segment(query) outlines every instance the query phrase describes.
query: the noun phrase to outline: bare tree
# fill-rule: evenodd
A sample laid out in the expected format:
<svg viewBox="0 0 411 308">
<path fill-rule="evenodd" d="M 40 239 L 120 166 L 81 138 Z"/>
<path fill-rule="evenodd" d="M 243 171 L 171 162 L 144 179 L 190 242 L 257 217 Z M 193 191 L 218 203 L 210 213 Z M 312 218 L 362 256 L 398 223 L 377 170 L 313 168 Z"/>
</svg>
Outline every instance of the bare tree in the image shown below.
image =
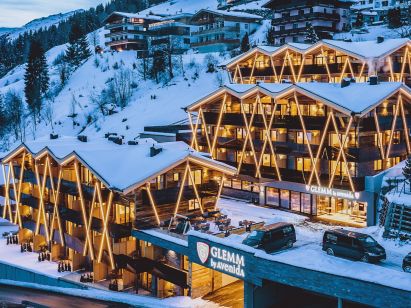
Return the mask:
<svg viewBox="0 0 411 308">
<path fill-rule="evenodd" d="M 16 140 L 24 141 L 26 133 L 26 117 L 22 99 L 17 93 L 13 92 L 8 92 L 5 97 L 5 104 L 7 107 L 6 111 L 8 120 L 13 131 L 15 136 Z"/>
<path fill-rule="evenodd" d="M 112 80 L 109 85 L 114 95 L 114 101 L 116 105 L 123 109 L 123 108 L 127 106 L 130 99 L 132 95 L 132 89 L 136 87 L 136 83 L 134 85 L 133 74 L 131 70 L 122 66 L 114 75 Z"/>
<path fill-rule="evenodd" d="M 49 99 L 51 100 L 46 100 L 43 110 L 43 116 L 47 124 L 48 123 L 49 123 L 51 127 L 53 132 L 54 132 L 54 125 L 53 121 L 54 119 L 54 110 L 53 106 L 54 102 L 54 99 Z"/>
</svg>

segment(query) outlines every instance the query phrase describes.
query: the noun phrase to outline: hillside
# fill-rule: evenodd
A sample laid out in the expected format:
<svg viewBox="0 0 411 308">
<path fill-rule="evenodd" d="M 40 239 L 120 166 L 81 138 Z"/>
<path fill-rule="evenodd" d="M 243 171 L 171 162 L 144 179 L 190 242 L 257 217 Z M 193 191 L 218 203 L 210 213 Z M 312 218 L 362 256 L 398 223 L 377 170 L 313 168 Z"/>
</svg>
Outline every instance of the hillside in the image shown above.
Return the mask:
<svg viewBox="0 0 411 308">
<path fill-rule="evenodd" d="M 46 29 L 54 25 L 56 25 L 67 19 L 77 13 L 85 11 L 81 9 L 72 12 L 56 14 L 41 18 L 33 20 L 23 26 L 19 28 L 3 28 L 4 30 L 3 35 L 7 35 L 8 39 L 12 40 L 17 39 L 19 35 L 23 34 L 30 31 L 36 31 L 42 28 Z M 2 30 L 0 27 L 0 37 L 2 34 Z"/>
<path fill-rule="evenodd" d="M 76 135 L 80 133 L 90 136 L 102 136 L 108 132 L 115 132 L 129 139 L 135 138 L 148 125 L 165 125 L 188 119 L 182 108 L 218 88 L 222 79 L 226 75 L 220 72 L 212 73 L 204 73 L 206 69 L 205 58 L 210 55 L 190 53 L 174 59 L 174 68 L 175 78 L 168 82 L 162 82 L 158 84 L 151 80 L 143 80 L 139 71 L 141 64 L 134 51 L 119 52 L 106 52 L 100 55 L 94 55 L 72 74 L 68 82 L 51 102 L 46 102 L 44 108 L 51 107 L 52 121 L 44 119 L 34 132 L 29 129 L 26 138 L 35 138 L 46 135 L 52 132 L 62 135 Z M 109 116 L 101 113 L 95 103 L 101 93 L 107 86 L 107 82 L 121 71 L 127 71 L 131 73 L 133 81 L 133 87 L 129 105 L 122 110 L 117 107 L 114 114 Z M 23 97 L 25 65 L 16 68 L 0 80 L 0 94 L 5 94 L 9 91 L 13 91 Z M 65 49 L 65 44 L 54 48 L 47 52 L 47 60 L 50 68 L 51 86 L 56 87 L 60 84 L 58 69 L 53 63 Z M 104 42 L 104 30 L 100 29 L 96 32 L 102 46 Z M 216 54 L 214 59 L 215 63 L 224 60 Z M 76 114 L 74 126 L 72 114 Z M 49 111 L 46 118 L 50 118 Z"/>
</svg>

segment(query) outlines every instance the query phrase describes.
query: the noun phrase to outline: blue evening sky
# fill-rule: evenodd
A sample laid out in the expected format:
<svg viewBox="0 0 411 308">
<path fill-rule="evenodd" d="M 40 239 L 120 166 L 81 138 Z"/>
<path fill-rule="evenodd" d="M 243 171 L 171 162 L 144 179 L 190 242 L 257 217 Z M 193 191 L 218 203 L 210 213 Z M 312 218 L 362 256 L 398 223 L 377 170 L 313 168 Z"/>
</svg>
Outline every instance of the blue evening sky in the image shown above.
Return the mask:
<svg viewBox="0 0 411 308">
<path fill-rule="evenodd" d="M 52 14 L 57 14 L 61 12 L 63 13 L 82 8 L 85 9 L 106 2 L 105 0 L 0 0 L 0 27 L 19 27 L 34 19 L 48 16 Z"/>
</svg>

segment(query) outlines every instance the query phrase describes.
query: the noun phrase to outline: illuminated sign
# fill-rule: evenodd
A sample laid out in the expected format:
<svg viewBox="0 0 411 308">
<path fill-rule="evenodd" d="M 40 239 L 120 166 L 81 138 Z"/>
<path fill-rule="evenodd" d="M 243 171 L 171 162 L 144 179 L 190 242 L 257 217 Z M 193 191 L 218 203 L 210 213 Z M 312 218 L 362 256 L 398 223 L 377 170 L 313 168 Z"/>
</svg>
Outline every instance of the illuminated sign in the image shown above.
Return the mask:
<svg viewBox="0 0 411 308">
<path fill-rule="evenodd" d="M 357 192 L 353 192 L 345 190 L 323 187 L 312 185 L 306 185 L 306 191 L 307 191 L 313 194 L 323 195 L 331 197 L 332 197 L 355 200 L 359 198 L 359 193 Z"/>
<path fill-rule="evenodd" d="M 245 263 L 244 256 L 234 252 L 232 252 L 223 248 L 214 247 L 202 242 L 197 242 L 197 254 L 200 260 L 203 264 L 209 261 L 209 265 L 212 269 L 224 272 L 228 274 L 235 275 L 239 277 L 245 277 L 244 271 Z"/>
</svg>

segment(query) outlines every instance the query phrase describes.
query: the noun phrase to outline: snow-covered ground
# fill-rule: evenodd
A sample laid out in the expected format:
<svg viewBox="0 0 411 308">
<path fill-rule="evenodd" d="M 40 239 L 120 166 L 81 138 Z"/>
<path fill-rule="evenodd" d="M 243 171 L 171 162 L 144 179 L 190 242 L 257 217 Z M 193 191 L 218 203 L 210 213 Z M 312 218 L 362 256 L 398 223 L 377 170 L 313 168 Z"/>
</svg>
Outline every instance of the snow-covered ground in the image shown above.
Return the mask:
<svg viewBox="0 0 411 308">
<path fill-rule="evenodd" d="M 363 30 L 354 29 L 350 32 L 336 33 L 333 38 L 337 40 L 342 40 L 346 39 L 354 41 L 360 41 L 375 40 L 379 35 L 387 39 L 397 38 L 401 37 L 401 33 L 400 29 L 389 29 L 387 25 L 380 25 L 376 26 L 363 27 Z"/>
<path fill-rule="evenodd" d="M 160 299 L 152 297 L 129 294 L 125 293 L 108 291 L 92 289 L 84 290 L 66 288 L 52 287 L 42 285 L 33 283 L 27 283 L 0 279 L 0 285 L 4 285 L 20 287 L 34 289 L 43 291 L 93 299 L 104 301 L 108 301 L 126 304 L 134 307 L 177 308 L 216 308 L 220 306 L 209 301 L 200 298 L 194 299 L 185 296 L 173 297 L 165 299 Z"/>
<path fill-rule="evenodd" d="M 383 284 L 397 288 L 411 291 L 411 275 L 402 271 L 402 261 L 405 255 L 411 251 L 411 244 L 401 242 L 398 240 L 384 239 L 382 236 L 383 231 L 380 227 L 354 228 L 345 228 L 355 231 L 368 234 L 372 236 L 385 248 L 387 255 L 387 259 L 377 264 L 371 264 L 337 257 L 329 256 L 322 250 L 321 244 L 324 231 L 328 229 L 333 229 L 339 227 L 327 225 L 316 221 L 311 221 L 308 217 L 296 214 L 269 208 L 260 207 L 241 201 L 229 199 L 221 198 L 218 205 L 222 212 L 226 214 L 231 218 L 234 225 L 240 220 L 246 219 L 258 222 L 263 221 L 268 224 L 278 222 L 289 222 L 294 224 L 296 229 L 297 241 L 293 248 L 288 250 L 284 250 L 273 254 L 267 254 L 260 250 L 255 250 L 256 256 L 267 259 L 282 262 L 293 265 L 325 272 Z M 225 239 L 227 244 L 234 243 L 237 248 L 246 234 L 242 236 L 232 235 Z"/>
</svg>

